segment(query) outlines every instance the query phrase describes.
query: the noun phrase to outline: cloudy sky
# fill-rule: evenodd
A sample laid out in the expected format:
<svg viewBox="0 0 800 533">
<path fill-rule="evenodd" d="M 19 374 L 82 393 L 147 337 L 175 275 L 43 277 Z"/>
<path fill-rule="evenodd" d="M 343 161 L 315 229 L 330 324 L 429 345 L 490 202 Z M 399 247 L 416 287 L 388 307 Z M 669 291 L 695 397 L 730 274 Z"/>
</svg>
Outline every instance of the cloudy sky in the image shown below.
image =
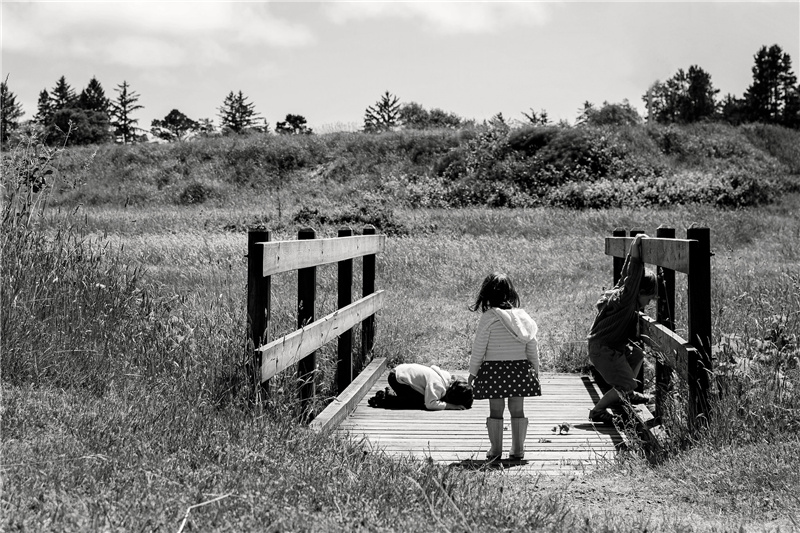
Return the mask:
<svg viewBox="0 0 800 533">
<path fill-rule="evenodd" d="M 753 57 L 761 46 L 777 44 L 792 57 L 795 74 L 800 74 L 800 1 L 775 2 L 545 2 L 531 1 L 431 2 L 242 2 L 98 1 L 2 2 L 2 75 L 26 111 L 25 120 L 34 116 L 39 91 L 52 88 L 61 75 L 79 93 L 94 75 L 112 98 L 118 94 L 113 89 L 125 80 L 140 96 L 139 125 L 144 127 L 176 108 L 192 118 L 211 118 L 218 124 L 218 110 L 229 91 L 242 91 L 272 127 L 288 113 L 303 115 L 318 132 L 362 126 L 364 110 L 388 90 L 401 99 L 482 121 L 500 112 L 508 119 L 524 119 L 523 112 L 546 110 L 552 119 L 573 122 L 583 103 L 621 102 L 626 99 L 643 112 L 642 96 L 654 81 L 669 78 L 681 68 L 698 65 L 708 72 L 720 93 L 741 96 L 752 80 Z"/>
</svg>

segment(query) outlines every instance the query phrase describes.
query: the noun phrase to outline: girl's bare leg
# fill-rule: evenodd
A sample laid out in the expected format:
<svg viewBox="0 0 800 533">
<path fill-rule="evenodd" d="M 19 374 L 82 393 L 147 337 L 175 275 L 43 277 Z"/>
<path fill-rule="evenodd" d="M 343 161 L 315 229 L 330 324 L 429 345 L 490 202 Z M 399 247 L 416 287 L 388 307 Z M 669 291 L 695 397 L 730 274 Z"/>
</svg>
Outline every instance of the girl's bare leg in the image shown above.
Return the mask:
<svg viewBox="0 0 800 533">
<path fill-rule="evenodd" d="M 524 418 L 524 397 L 513 397 L 508 399 L 508 406 L 510 414 L 512 418 Z"/>
<path fill-rule="evenodd" d="M 503 419 L 505 407 L 505 399 L 501 398 L 497 399 L 490 399 L 490 418 Z"/>
</svg>

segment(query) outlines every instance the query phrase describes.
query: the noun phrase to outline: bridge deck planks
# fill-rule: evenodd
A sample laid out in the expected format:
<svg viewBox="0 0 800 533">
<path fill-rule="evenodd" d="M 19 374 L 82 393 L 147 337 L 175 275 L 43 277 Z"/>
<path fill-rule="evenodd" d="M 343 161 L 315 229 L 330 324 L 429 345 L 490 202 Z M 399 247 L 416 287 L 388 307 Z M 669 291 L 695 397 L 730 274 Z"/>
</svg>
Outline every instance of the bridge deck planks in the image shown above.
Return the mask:
<svg viewBox="0 0 800 533">
<path fill-rule="evenodd" d="M 507 472 L 535 474 L 570 474 L 583 473 L 604 462 L 613 460 L 624 439 L 614 428 L 592 424 L 587 420 L 588 413 L 601 393 L 591 378 L 574 374 L 545 373 L 541 376 L 543 396 L 525 399 L 525 413 L 529 420 L 525 461 L 521 462 L 504 461 L 502 465 Z M 485 423 L 489 413 L 489 400 L 475 401 L 471 410 L 459 411 L 386 410 L 368 407 L 367 400 L 388 385 L 386 371 L 359 403 L 354 412 L 341 423 L 337 431 L 358 438 L 364 438 L 372 448 L 392 456 L 408 455 L 441 463 L 478 468 L 485 465 L 485 454 L 489 446 Z M 504 438 L 505 458 L 511 445 L 511 433 L 509 416 L 506 410 Z M 569 432 L 563 435 L 552 429 L 563 423 L 570 424 Z M 450 371 L 458 375 L 465 375 L 465 371 Z"/>
</svg>

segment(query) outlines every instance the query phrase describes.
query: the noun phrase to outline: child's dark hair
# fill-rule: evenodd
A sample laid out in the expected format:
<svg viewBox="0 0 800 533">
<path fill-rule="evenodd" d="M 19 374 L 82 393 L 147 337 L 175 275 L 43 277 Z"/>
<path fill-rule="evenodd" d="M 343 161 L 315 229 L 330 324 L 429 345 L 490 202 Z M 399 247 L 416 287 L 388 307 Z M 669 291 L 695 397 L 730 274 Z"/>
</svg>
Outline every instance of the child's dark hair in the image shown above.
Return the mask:
<svg viewBox="0 0 800 533">
<path fill-rule="evenodd" d="M 442 400 L 448 403 L 458 405 L 463 405 L 466 409 L 470 409 L 473 403 L 473 388 L 462 378 L 457 378 L 448 388 Z"/>
<path fill-rule="evenodd" d="M 475 302 L 469 309 L 476 312 L 479 309 L 484 312 L 491 307 L 503 309 L 508 309 L 520 306 L 519 296 L 514 288 L 511 280 L 504 273 L 494 272 L 486 277 L 482 284 Z"/>
</svg>

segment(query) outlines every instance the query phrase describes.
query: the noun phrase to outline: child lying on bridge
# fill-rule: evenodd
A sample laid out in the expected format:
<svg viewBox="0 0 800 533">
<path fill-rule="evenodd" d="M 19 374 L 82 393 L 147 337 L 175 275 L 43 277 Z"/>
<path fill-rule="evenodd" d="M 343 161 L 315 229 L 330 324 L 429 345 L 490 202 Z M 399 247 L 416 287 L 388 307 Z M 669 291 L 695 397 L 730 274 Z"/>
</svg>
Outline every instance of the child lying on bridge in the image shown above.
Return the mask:
<svg viewBox="0 0 800 533">
<path fill-rule="evenodd" d="M 461 410 L 471 408 L 473 401 L 472 388 L 465 379 L 452 375 L 436 366 L 430 366 L 414 364 L 399 364 L 388 375 L 389 386 L 368 400 L 369 406 L 393 409 Z"/>
</svg>

